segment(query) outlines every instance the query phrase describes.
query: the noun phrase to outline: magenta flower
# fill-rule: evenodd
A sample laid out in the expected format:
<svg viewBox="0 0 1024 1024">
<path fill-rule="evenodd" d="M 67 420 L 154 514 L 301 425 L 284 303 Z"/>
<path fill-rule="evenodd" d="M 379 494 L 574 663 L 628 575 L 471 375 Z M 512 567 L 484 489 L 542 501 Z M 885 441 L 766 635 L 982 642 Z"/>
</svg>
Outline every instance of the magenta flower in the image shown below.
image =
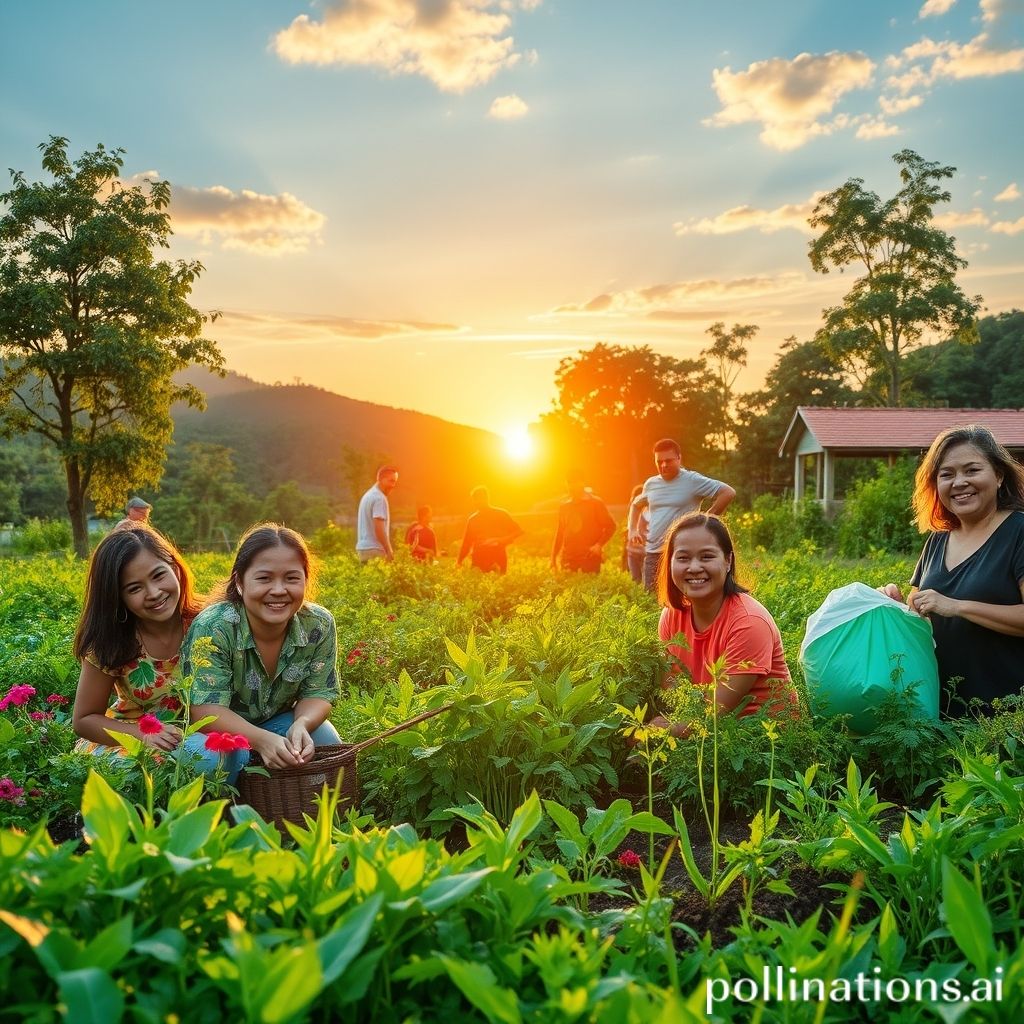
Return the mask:
<svg viewBox="0 0 1024 1024">
<path fill-rule="evenodd" d="M 54 718 L 53 712 L 43 711 L 35 711 L 29 713 L 29 718 L 36 721 L 41 721 L 50 720 Z"/>
<path fill-rule="evenodd" d="M 69 702 L 68 698 L 55 693 L 47 696 L 46 702 L 53 705 L 64 706 L 68 704 Z"/>
<path fill-rule="evenodd" d="M 246 737 L 239 734 L 232 734 L 225 732 L 209 732 L 206 737 L 205 745 L 207 750 L 220 754 L 227 753 L 237 750 L 250 750 L 250 744 Z"/>
<path fill-rule="evenodd" d="M 24 793 L 24 789 L 16 785 L 10 777 L 4 777 L 0 779 L 0 800 L 4 800 L 16 802 L 22 799 Z"/>
<path fill-rule="evenodd" d="M 163 728 L 163 723 L 153 714 L 148 713 L 142 715 L 138 721 L 140 732 L 144 735 L 154 735 L 160 733 Z"/>
<path fill-rule="evenodd" d="M 624 868 L 635 869 L 641 867 L 641 859 L 635 851 L 627 849 L 621 853 L 617 859 L 617 863 Z"/>
<path fill-rule="evenodd" d="M 12 686 L 4 698 L 4 708 L 9 705 L 22 706 L 27 703 L 36 692 L 35 688 L 26 684 Z"/>
</svg>

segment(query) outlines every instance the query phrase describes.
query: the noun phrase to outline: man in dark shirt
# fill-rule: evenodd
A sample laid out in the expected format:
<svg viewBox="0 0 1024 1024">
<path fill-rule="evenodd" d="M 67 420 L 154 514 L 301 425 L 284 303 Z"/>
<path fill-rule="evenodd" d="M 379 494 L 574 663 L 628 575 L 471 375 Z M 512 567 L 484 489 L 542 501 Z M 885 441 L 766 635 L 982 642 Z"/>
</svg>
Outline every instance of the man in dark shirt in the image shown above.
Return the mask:
<svg viewBox="0 0 1024 1024">
<path fill-rule="evenodd" d="M 504 575 L 507 569 L 507 546 L 522 534 L 523 530 L 512 518 L 507 511 L 490 505 L 487 487 L 477 487 L 470 494 L 476 510 L 469 518 L 457 561 L 459 566 L 472 551 L 471 564 L 482 571 L 494 571 Z"/>
<path fill-rule="evenodd" d="M 562 565 L 563 570 L 595 573 L 600 571 L 603 547 L 615 532 L 615 524 L 604 503 L 584 486 L 583 475 L 574 469 L 567 474 L 569 497 L 559 508 L 558 524 L 551 555 L 551 569 L 557 569 L 559 552 Z"/>
<path fill-rule="evenodd" d="M 405 539 L 410 548 L 412 556 L 418 560 L 430 562 L 437 558 L 437 547 L 436 536 L 431 526 L 431 506 L 422 505 L 417 508 L 417 521 L 410 526 L 406 532 Z"/>
</svg>

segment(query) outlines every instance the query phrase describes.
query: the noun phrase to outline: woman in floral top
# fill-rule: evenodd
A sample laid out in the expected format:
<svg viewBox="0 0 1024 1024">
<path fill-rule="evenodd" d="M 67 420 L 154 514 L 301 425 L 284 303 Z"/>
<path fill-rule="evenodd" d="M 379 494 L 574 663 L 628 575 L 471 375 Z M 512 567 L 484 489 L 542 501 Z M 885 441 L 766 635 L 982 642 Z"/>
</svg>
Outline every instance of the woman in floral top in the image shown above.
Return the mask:
<svg viewBox="0 0 1024 1024">
<path fill-rule="evenodd" d="M 183 649 L 184 670 L 193 676 L 191 717 L 196 719 L 214 715 L 216 721 L 208 728 L 244 736 L 268 767 L 278 769 L 301 764 L 312 758 L 316 746 L 341 742 L 328 717 L 338 695 L 336 626 L 331 613 L 308 600 L 313 587 L 311 558 L 302 536 L 286 527 L 266 522 L 250 529 L 240 542 L 229 579 L 223 588 L 224 599 L 205 608 L 191 624 Z M 225 764 L 231 782 L 248 759 L 248 752 L 235 750 Z M 200 655 L 197 640 L 208 637 L 208 649 Z"/>
<path fill-rule="evenodd" d="M 71 724 L 80 738 L 77 750 L 113 754 L 120 750 L 110 733 L 127 734 L 160 751 L 172 751 L 182 743 L 182 730 L 173 722 L 182 720 L 182 704 L 175 691 L 181 680 L 179 652 L 185 631 L 201 606 L 194 592 L 192 574 L 173 545 L 153 529 L 140 525 L 108 534 L 96 548 L 89 566 L 83 612 L 74 643 L 74 655 L 82 662 Z M 203 736 L 190 737 L 185 749 L 215 763 L 205 752 Z M 143 731 L 138 723 L 145 714 L 149 723 L 156 719 L 162 727 Z"/>
</svg>

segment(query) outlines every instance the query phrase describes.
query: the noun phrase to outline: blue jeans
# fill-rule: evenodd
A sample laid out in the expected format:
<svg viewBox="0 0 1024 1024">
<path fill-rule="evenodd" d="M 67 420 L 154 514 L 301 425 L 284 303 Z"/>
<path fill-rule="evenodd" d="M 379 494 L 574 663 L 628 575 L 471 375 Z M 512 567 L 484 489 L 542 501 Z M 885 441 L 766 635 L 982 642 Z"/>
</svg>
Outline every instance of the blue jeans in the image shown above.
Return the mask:
<svg viewBox="0 0 1024 1024">
<path fill-rule="evenodd" d="M 644 588 L 649 592 L 654 592 L 657 587 L 657 579 L 659 566 L 661 558 L 661 551 L 653 553 L 649 552 L 645 553 L 642 569 L 642 580 Z"/>
<path fill-rule="evenodd" d="M 246 750 L 233 751 L 224 755 L 211 754 L 204 750 L 204 760 L 197 764 L 197 771 L 211 772 L 216 768 L 220 757 L 223 755 L 228 784 L 234 785 L 240 772 L 250 761 L 250 751 Z M 285 736 L 294 722 L 294 711 L 289 709 L 260 724 L 259 727 L 280 736 Z M 341 738 L 335 728 L 328 719 L 310 733 L 315 747 L 341 743 Z M 208 768 L 206 763 L 207 759 L 211 759 Z"/>
</svg>

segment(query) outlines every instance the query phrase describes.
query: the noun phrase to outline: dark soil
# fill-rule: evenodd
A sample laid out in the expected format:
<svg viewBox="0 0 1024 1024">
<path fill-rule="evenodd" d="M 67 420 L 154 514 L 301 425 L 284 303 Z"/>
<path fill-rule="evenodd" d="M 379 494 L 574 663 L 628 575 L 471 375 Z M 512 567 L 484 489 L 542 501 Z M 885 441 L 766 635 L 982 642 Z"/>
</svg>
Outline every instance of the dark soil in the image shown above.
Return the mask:
<svg viewBox="0 0 1024 1024">
<path fill-rule="evenodd" d="M 78 840 L 84 847 L 83 832 L 83 820 L 79 812 L 73 815 L 55 818 L 47 823 L 47 830 L 53 842 L 58 844 L 70 840 Z"/>
</svg>

